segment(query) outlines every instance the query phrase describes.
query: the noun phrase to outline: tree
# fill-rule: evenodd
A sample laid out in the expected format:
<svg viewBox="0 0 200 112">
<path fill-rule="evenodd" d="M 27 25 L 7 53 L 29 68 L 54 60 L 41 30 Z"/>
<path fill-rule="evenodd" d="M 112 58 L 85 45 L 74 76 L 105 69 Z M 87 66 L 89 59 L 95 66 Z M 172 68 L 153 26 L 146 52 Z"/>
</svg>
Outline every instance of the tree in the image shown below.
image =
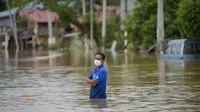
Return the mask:
<svg viewBox="0 0 200 112">
<path fill-rule="evenodd" d="M 0 11 L 2 11 L 6 10 L 6 5 L 5 0 L 0 0 L 0 4 L 1 8 L 0 6 Z"/>
<path fill-rule="evenodd" d="M 81 11 L 82 9 L 81 0 L 57 0 L 53 1 L 45 0 L 39 0 L 39 2 L 43 3 L 46 7 L 48 9 L 57 12 L 59 15 L 59 19 L 62 24 L 67 27 L 68 27 L 70 23 L 71 24 L 75 25 L 78 28 L 82 35 L 85 34 L 89 35 L 90 29 L 89 31 L 90 21 L 89 23 L 90 19 L 88 13 L 85 14 L 87 15 L 82 16 Z M 100 24 L 97 20 L 96 16 L 94 14 L 94 35 L 94 39 L 99 46 L 101 42 L 100 40 L 101 36 Z M 79 20 L 80 18 L 84 20 L 81 23 Z"/>
<path fill-rule="evenodd" d="M 38 0 L 38 3 L 42 3 L 45 7 L 43 8 L 46 9 L 57 12 L 58 13 L 60 18 L 59 18 L 62 23 L 68 25 L 70 23 L 74 24 L 75 25 L 80 29 L 82 30 L 81 24 L 78 21 L 78 12 L 80 12 L 81 8 L 81 1 L 79 0 Z"/>
<path fill-rule="evenodd" d="M 179 4 L 179 8 L 177 12 L 177 16 L 178 16 L 176 20 L 179 29 L 183 38 L 199 38 L 200 32 L 199 33 L 200 25 L 200 1 L 198 0 L 184 0 Z"/>
<path fill-rule="evenodd" d="M 156 39 L 156 11 L 157 7 L 156 2 L 158 0 L 145 1 L 147 0 L 138 0 L 137 3 L 137 7 L 133 10 L 131 14 L 126 17 L 125 21 L 125 25 L 126 29 L 128 32 L 129 36 L 129 40 L 132 41 L 133 41 L 135 47 L 139 45 L 141 45 L 146 48 L 147 47 L 148 47 L 154 43 Z"/>
<path fill-rule="evenodd" d="M 17 16 L 16 20 L 17 18 L 16 23 L 16 24 L 18 28 L 27 28 L 28 22 L 28 21 L 27 17 L 23 16 L 24 17 Z"/>
<path fill-rule="evenodd" d="M 108 15 L 107 17 L 107 21 L 106 24 L 107 22 L 106 28 L 107 26 L 106 30 L 107 28 L 106 33 L 105 44 L 107 48 L 111 48 L 111 47 L 113 40 L 118 40 L 118 42 L 121 46 L 121 43 L 120 42 L 124 43 L 123 42 L 120 37 L 120 18 L 117 16 L 115 11 L 114 11 Z"/>
<path fill-rule="evenodd" d="M 12 26 L 13 34 L 15 39 L 16 47 L 17 52 L 20 48 L 20 45 L 19 46 L 18 40 L 19 40 L 20 40 L 20 43 L 23 43 L 21 41 L 21 39 L 19 39 L 18 39 L 17 30 L 18 32 L 17 27 L 17 25 L 16 12 L 11 19 L 13 21 L 12 24 L 13 22 Z M 29 3 L 31 0 L 19 0 L 21 1 L 15 0 L 11 0 L 11 4 L 10 2 L 11 6 L 11 8 L 18 8 L 18 10 L 22 9 L 25 5 Z M 8 0 L 7 1 L 8 3 Z"/>
<path fill-rule="evenodd" d="M 111 5 L 118 6 L 120 5 L 120 0 L 107 0 L 107 5 Z M 101 5 L 103 4 L 103 0 L 95 0 L 95 3 Z"/>
<path fill-rule="evenodd" d="M 134 47 L 137 47 L 148 48 L 156 43 L 156 33 L 157 13 L 157 0 L 153 0 L 149 1 L 145 0 L 137 0 L 136 4 L 136 8 L 132 10 L 132 12 L 128 15 L 127 16 L 124 22 L 126 29 L 128 32 L 128 39 L 134 43 Z M 165 33 L 165 38 L 167 39 L 174 38 L 178 38 L 180 34 L 177 27 L 175 20 L 176 20 L 176 12 L 179 4 L 181 0 L 164 0 L 164 21 L 165 27 L 164 25 Z"/>
<path fill-rule="evenodd" d="M 100 45 L 101 43 L 100 38 L 101 40 L 101 23 L 99 23 L 94 13 L 93 17 L 94 15 L 93 19 L 94 18 L 93 24 L 93 28 L 94 32 L 93 30 L 94 34 L 95 34 L 93 39 L 96 41 L 97 45 Z M 90 13 L 85 13 L 87 14 L 83 17 L 84 21 L 81 25 L 81 27 L 84 27 L 84 32 L 82 32 L 88 35 L 90 34 L 90 27 L 87 26 L 90 26 Z"/>
</svg>

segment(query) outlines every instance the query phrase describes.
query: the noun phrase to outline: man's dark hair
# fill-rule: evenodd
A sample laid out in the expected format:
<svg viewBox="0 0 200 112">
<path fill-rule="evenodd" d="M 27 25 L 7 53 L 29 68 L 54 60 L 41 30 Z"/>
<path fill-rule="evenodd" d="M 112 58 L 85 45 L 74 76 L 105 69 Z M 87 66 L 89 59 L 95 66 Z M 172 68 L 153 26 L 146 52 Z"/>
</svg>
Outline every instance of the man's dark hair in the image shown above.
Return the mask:
<svg viewBox="0 0 200 112">
<path fill-rule="evenodd" d="M 96 53 L 96 55 L 101 55 L 103 61 L 104 60 L 105 60 L 106 57 L 105 54 L 101 53 Z"/>
</svg>

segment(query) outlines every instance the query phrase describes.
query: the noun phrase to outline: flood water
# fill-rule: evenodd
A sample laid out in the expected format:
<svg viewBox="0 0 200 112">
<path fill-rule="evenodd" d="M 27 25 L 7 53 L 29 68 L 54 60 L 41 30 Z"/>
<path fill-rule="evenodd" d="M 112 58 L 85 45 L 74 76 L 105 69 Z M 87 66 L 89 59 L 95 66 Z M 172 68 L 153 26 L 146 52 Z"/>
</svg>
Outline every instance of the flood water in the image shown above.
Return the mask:
<svg viewBox="0 0 200 112">
<path fill-rule="evenodd" d="M 113 53 L 109 52 L 105 53 L 107 57 L 105 65 L 108 71 L 108 82 L 107 91 L 108 99 L 104 101 L 90 101 L 89 96 L 89 86 L 86 82 L 86 79 L 93 67 L 93 53 L 88 53 L 76 51 L 62 54 L 51 51 L 52 52 L 44 52 L 37 51 L 18 53 L 13 52 L 9 53 L 2 51 L 0 53 L 0 112 L 68 112 L 72 111 L 85 112 L 183 112 L 200 111 L 200 63 L 197 61 L 162 61 L 153 55 L 141 55 L 125 54 L 122 52 Z"/>
</svg>

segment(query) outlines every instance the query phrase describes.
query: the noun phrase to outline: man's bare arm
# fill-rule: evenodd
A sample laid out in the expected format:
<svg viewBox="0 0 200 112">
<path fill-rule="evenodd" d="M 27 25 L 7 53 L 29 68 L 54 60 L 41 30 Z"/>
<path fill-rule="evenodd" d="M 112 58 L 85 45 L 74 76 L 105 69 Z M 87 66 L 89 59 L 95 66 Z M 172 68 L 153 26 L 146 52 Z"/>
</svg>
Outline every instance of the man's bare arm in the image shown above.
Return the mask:
<svg viewBox="0 0 200 112">
<path fill-rule="evenodd" d="M 97 85 L 96 84 L 96 81 L 94 80 L 92 80 L 88 78 L 87 81 L 87 83 L 93 86 Z"/>
</svg>

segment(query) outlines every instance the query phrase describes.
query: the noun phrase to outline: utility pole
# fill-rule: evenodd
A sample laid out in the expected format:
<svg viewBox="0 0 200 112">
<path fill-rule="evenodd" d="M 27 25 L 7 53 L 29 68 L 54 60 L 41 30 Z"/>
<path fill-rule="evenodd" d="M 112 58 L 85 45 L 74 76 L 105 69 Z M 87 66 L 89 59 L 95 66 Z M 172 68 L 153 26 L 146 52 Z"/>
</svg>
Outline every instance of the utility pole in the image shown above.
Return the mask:
<svg viewBox="0 0 200 112">
<path fill-rule="evenodd" d="M 104 47 L 106 34 L 106 14 L 107 4 L 107 0 L 103 0 L 103 11 L 102 9 L 103 13 L 102 24 L 102 38 L 103 46 L 102 50 L 104 51 Z"/>
<path fill-rule="evenodd" d="M 55 38 L 53 36 L 52 23 L 52 14 L 50 10 L 48 10 L 48 25 L 49 39 L 48 37 L 49 48 L 53 48 L 53 46 L 55 43 Z"/>
<path fill-rule="evenodd" d="M 120 13 L 120 17 L 121 21 L 124 20 L 125 16 L 125 4 L 124 0 L 120 0 L 120 11 L 121 9 Z M 120 28 L 122 32 L 124 30 L 124 26 L 121 22 Z"/>
<path fill-rule="evenodd" d="M 125 12 L 127 15 L 128 11 L 128 2 L 129 1 L 125 0 Z"/>
<path fill-rule="evenodd" d="M 128 1 L 126 0 L 120 0 L 120 6 L 121 12 L 120 17 L 122 22 L 125 18 L 125 16 L 128 12 Z M 126 30 L 125 31 L 125 27 L 121 22 L 120 28 L 122 32 L 123 30 L 124 34 L 124 38 L 125 36 L 124 43 L 124 48 L 125 46 L 124 52 L 127 53 L 127 46 L 128 42 L 127 38 L 126 38 L 128 34 Z"/>
<path fill-rule="evenodd" d="M 164 45 L 163 46 L 164 36 L 164 18 L 163 14 L 164 16 L 163 12 L 164 14 L 163 7 L 163 0 L 158 0 L 157 13 L 157 50 L 158 52 L 162 52 Z"/>
<path fill-rule="evenodd" d="M 14 13 L 13 15 L 13 19 L 14 31 L 14 36 L 17 40 L 18 45 L 18 49 L 16 50 L 22 49 L 23 51 L 23 47 L 22 43 L 23 45 L 21 38 L 18 39 L 18 31 L 17 24 L 16 15 L 18 14 Z"/>
<path fill-rule="evenodd" d="M 84 16 L 86 13 L 86 0 L 82 0 L 82 12 Z"/>
<path fill-rule="evenodd" d="M 90 39 L 92 44 L 93 40 L 93 20 L 94 22 L 93 17 L 93 0 L 90 0 Z M 93 47 L 93 46 L 92 45 L 92 47 Z"/>
<path fill-rule="evenodd" d="M 88 34 L 84 33 L 84 43 L 85 53 L 84 51 L 85 55 L 83 56 L 88 56 L 89 48 L 88 40 L 87 35 Z M 86 12 L 86 0 L 82 0 L 82 16 L 85 16 Z"/>
<path fill-rule="evenodd" d="M 19 45 L 17 37 L 16 24 L 14 27 L 13 20 L 10 7 L 8 0 L 5 0 L 7 5 L 7 9 L 9 10 L 9 13 L 10 25 L 12 29 L 12 31 L 14 38 L 16 46 L 16 50 L 18 51 L 19 49 Z M 17 9 L 16 8 L 16 10 L 17 10 Z"/>
<path fill-rule="evenodd" d="M 37 39 L 38 35 L 38 22 L 37 24 L 36 19 L 34 19 L 34 35 Z M 34 9 L 36 9 L 36 0 L 34 0 L 34 4 L 33 5 Z M 37 10 L 34 11 L 34 15 L 36 18 L 37 14 L 36 15 L 37 11 Z"/>
</svg>

